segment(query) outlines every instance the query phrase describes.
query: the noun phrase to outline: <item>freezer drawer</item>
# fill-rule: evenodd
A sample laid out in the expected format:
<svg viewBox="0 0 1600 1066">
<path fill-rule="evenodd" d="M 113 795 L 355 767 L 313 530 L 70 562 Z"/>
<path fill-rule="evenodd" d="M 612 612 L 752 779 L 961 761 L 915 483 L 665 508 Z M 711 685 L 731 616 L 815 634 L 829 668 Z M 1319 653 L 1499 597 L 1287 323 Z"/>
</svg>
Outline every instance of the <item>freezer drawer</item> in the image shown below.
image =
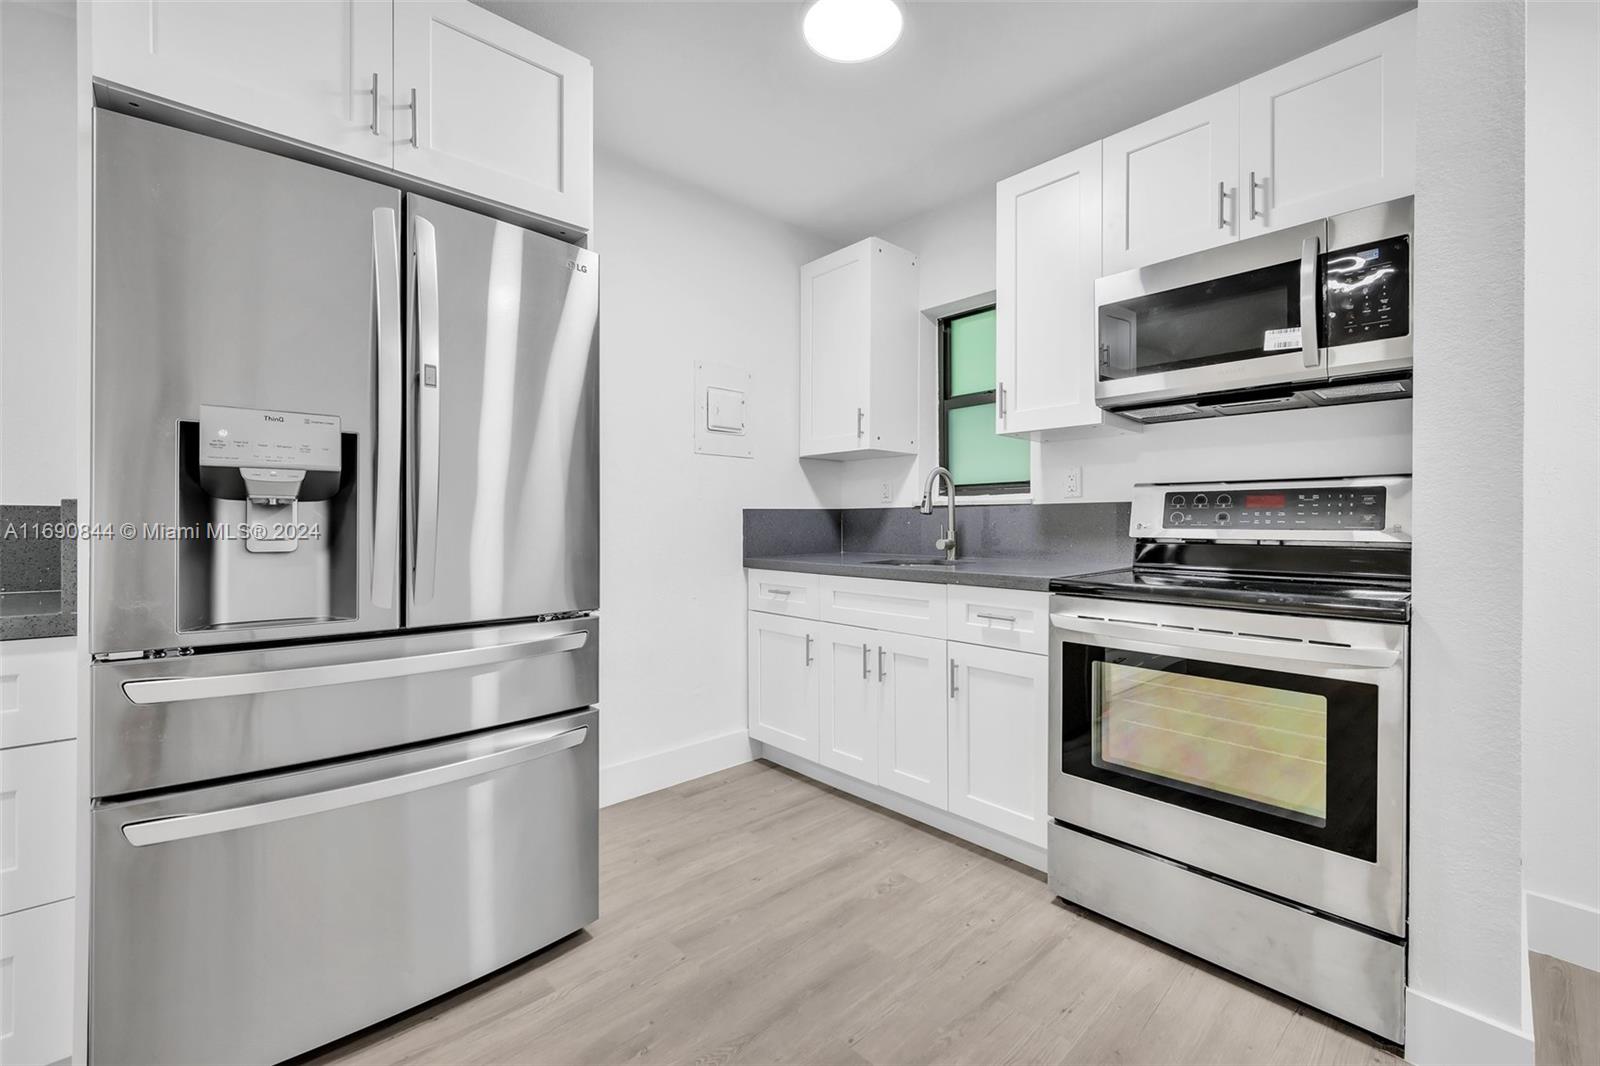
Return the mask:
<svg viewBox="0 0 1600 1066">
<path fill-rule="evenodd" d="M 198 654 L 180 658 L 94 664 L 92 668 L 92 795 L 101 798 L 289 767 L 318 760 L 340 758 L 533 719 L 593 704 L 598 698 L 598 617 L 581 618 L 290 647 Z"/>
<path fill-rule="evenodd" d="M 598 918 L 598 714 L 584 711 L 407 751 L 227 785 L 96 806 L 92 815 L 93 876 L 89 1056 L 91 1063 L 251 1063 L 283 1060 L 416 1005 L 547 945 Z"/>
</svg>

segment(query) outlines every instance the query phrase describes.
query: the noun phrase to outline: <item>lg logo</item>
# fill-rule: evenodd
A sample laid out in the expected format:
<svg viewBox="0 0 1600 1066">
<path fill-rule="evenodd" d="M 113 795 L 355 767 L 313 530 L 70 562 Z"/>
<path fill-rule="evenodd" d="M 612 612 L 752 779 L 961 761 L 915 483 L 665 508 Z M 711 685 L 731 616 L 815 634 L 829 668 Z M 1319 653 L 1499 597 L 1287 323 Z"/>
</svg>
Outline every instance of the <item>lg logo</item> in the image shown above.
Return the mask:
<svg viewBox="0 0 1600 1066">
<path fill-rule="evenodd" d="M 588 264 L 575 261 L 569 261 L 568 265 L 570 270 L 580 273 L 589 273 L 589 268 Z"/>
</svg>

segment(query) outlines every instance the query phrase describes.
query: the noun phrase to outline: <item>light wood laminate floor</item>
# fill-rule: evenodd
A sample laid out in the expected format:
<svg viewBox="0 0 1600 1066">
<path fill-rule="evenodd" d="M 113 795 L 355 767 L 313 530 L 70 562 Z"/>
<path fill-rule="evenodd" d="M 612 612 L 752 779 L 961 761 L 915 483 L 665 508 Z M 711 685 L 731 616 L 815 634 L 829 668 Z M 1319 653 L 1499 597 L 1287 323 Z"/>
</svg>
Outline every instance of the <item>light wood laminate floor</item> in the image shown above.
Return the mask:
<svg viewBox="0 0 1600 1066">
<path fill-rule="evenodd" d="M 484 981 L 327 1050 L 315 1061 L 328 1064 L 450 1063 L 1183 1063 L 1386 1064 L 1400 1061 L 1373 1037 L 1053 898 L 1040 874 L 767 764 L 755 762 L 604 810 L 601 822 L 601 918 L 589 930 Z"/>
</svg>

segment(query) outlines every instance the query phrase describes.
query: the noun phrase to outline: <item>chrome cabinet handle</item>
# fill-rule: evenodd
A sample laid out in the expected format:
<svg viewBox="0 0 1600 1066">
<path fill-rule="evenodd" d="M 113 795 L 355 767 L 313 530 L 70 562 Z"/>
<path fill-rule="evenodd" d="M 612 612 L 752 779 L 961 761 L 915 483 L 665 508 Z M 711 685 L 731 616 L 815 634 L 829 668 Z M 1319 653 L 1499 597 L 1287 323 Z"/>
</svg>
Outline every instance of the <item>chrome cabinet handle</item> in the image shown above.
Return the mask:
<svg viewBox="0 0 1600 1066">
<path fill-rule="evenodd" d="M 885 670 L 885 649 L 880 645 L 877 650 L 878 664 L 878 679 L 880 682 L 884 680 L 886 675 Z"/>
<path fill-rule="evenodd" d="M 370 90 L 372 109 L 372 118 L 370 126 L 371 131 L 374 136 L 381 136 L 380 112 L 379 74 L 375 71 L 371 76 L 371 83 Z"/>
<path fill-rule="evenodd" d="M 373 241 L 378 359 L 378 407 L 375 436 L 376 462 L 374 495 L 371 597 L 375 608 L 391 608 L 398 560 L 401 390 L 402 367 L 401 334 L 400 264 L 396 212 L 391 207 L 373 210 Z"/>
<path fill-rule="evenodd" d="M 1017 620 L 1014 616 L 1007 616 L 991 614 L 979 612 L 975 612 L 975 617 L 993 623 L 1004 622 L 1014 627 Z"/>
<path fill-rule="evenodd" d="M 950 696 L 953 698 L 957 696 L 959 690 L 958 683 L 958 661 L 953 659 L 949 663 L 950 669 L 949 683 L 950 687 Z"/>
<path fill-rule="evenodd" d="M 440 365 L 438 272 L 435 226 L 421 215 L 414 215 L 415 265 L 417 378 L 416 383 L 417 429 L 416 435 L 417 493 L 415 512 L 414 597 L 419 604 L 429 602 L 434 595 L 437 544 L 440 449 L 441 445 L 439 399 L 443 373 Z"/>
<path fill-rule="evenodd" d="M 766 590 L 768 597 L 782 597 L 786 598 L 791 595 L 792 589 L 781 587 L 770 587 Z"/>
<path fill-rule="evenodd" d="M 864 643 L 862 647 L 863 656 L 862 675 L 863 679 L 871 680 L 871 659 L 870 646 Z"/>
<path fill-rule="evenodd" d="M 1227 229 L 1227 224 L 1225 214 L 1225 209 L 1227 198 L 1225 182 L 1218 181 L 1218 202 L 1217 223 L 1218 229 Z"/>
<path fill-rule="evenodd" d="M 1256 172 L 1252 171 L 1249 175 L 1250 183 L 1249 214 L 1250 220 L 1256 220 L 1261 214 L 1257 208 L 1257 194 L 1258 187 L 1264 191 L 1265 182 L 1258 183 Z"/>
<path fill-rule="evenodd" d="M 411 123 L 409 142 L 412 148 L 419 148 L 419 125 L 417 95 L 417 89 L 411 88 L 409 94 L 409 108 Z"/>
<path fill-rule="evenodd" d="M 1006 391 L 1004 382 L 997 383 L 998 417 L 1002 425 L 1006 418 Z"/>
<path fill-rule="evenodd" d="M 1380 647 L 1348 647 L 1252 637 L 1246 635 L 1189 631 L 1169 634 L 1154 626 L 1112 620 L 1090 619 L 1066 613 L 1053 613 L 1050 617 L 1054 636 L 1079 637 L 1092 644 L 1100 644 L 1099 638 L 1115 638 L 1173 649 L 1188 655 L 1212 651 L 1307 663 L 1379 669 L 1393 667 L 1399 660 L 1399 649 Z"/>
<path fill-rule="evenodd" d="M 864 434 L 864 409 L 858 406 L 857 415 L 857 436 L 858 440 L 862 438 Z"/>
<path fill-rule="evenodd" d="M 1319 325 L 1318 302 L 1320 241 L 1316 236 L 1304 238 L 1300 267 L 1300 291 L 1301 345 L 1304 367 L 1311 368 L 1319 366 L 1322 359 L 1322 353 L 1318 345 Z"/>
<path fill-rule="evenodd" d="M 252 828 L 369 803 L 490 774 L 576 747 L 586 741 L 589 726 L 581 726 L 549 735 L 540 736 L 507 749 L 368 782 L 213 811 L 177 815 L 127 823 L 122 828 L 123 835 L 132 846 L 139 847 Z"/>
<path fill-rule="evenodd" d="M 813 662 L 812 649 L 813 636 L 808 632 L 805 636 L 805 660 L 804 665 L 811 666 Z"/>
<path fill-rule="evenodd" d="M 527 640 L 426 654 L 254 672 L 200 676 L 136 679 L 121 684 L 126 699 L 137 705 L 157 705 L 314 688 L 474 668 L 583 649 L 590 637 L 587 630 L 540 635 Z"/>
</svg>

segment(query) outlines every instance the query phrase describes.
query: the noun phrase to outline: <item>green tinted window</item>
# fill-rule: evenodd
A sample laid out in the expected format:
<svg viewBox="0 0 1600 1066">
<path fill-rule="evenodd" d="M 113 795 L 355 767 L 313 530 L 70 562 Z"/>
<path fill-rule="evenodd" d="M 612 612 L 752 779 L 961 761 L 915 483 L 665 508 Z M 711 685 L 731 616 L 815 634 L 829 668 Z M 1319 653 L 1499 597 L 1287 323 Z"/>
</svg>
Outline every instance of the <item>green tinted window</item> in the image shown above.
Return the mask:
<svg viewBox="0 0 1600 1066">
<path fill-rule="evenodd" d="M 945 318 L 941 323 L 941 379 L 940 452 L 942 464 L 950 469 L 958 493 L 979 494 L 1019 493 L 1029 491 L 1030 450 L 1026 440 L 998 435 L 995 430 L 997 376 L 994 307 Z"/>
<path fill-rule="evenodd" d="M 953 396 L 992 391 L 996 388 L 995 340 L 995 311 L 991 309 L 949 320 L 950 369 L 948 394 Z"/>
<path fill-rule="evenodd" d="M 954 482 L 959 486 L 1025 483 L 1029 480 L 1029 446 L 1027 440 L 996 434 L 995 429 L 995 404 L 987 403 L 951 409 L 947 412 L 946 434 L 949 465 Z"/>
</svg>

